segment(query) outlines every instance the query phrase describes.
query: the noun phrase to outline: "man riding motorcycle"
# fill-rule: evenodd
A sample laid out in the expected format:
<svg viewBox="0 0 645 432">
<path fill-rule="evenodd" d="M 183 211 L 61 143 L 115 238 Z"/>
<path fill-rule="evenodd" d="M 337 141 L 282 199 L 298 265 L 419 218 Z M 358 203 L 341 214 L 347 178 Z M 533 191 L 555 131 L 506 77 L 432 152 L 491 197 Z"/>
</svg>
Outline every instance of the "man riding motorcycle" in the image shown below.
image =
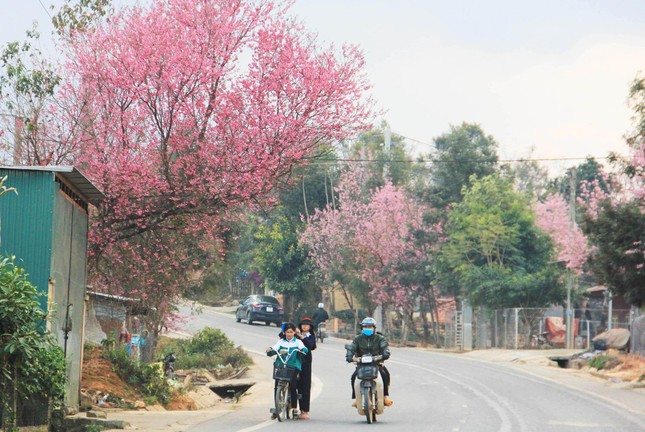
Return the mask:
<svg viewBox="0 0 645 432">
<path fill-rule="evenodd" d="M 382 360 L 386 360 L 390 357 L 390 353 L 387 339 L 381 334 L 376 332 L 376 321 L 371 317 L 366 317 L 361 323 L 362 333 L 355 337 L 348 351 L 346 358 L 346 362 L 352 362 L 355 357 L 360 357 L 364 355 L 382 355 Z M 383 381 L 384 397 L 384 406 L 390 406 L 394 403 L 389 397 L 390 373 L 381 362 L 379 365 L 379 371 Z M 356 371 L 351 375 L 352 397 L 352 406 L 356 408 L 356 397 L 354 389 L 354 385 L 356 378 Z"/>
<path fill-rule="evenodd" d="M 328 312 L 324 309 L 324 304 L 319 302 L 318 307 L 315 311 L 314 311 L 312 316 L 313 324 L 315 329 L 318 329 L 319 324 L 328 320 L 329 316 Z"/>
</svg>

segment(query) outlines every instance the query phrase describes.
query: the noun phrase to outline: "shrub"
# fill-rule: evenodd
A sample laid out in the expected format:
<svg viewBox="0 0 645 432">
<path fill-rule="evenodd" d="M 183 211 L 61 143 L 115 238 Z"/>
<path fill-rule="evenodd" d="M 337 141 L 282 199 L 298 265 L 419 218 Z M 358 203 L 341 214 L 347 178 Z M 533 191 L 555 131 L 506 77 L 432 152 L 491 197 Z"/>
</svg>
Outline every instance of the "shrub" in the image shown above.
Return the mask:
<svg viewBox="0 0 645 432">
<path fill-rule="evenodd" d="M 605 369 L 612 369 L 620 363 L 617 357 L 606 354 L 601 354 L 592 358 L 589 362 L 589 366 L 594 368 L 598 370 Z"/>
<path fill-rule="evenodd" d="M 124 380 L 131 384 L 139 386 L 146 396 L 153 397 L 163 404 L 169 403 L 172 393 L 172 389 L 156 364 L 140 364 L 134 361 L 129 357 L 125 348 L 118 348 L 113 350 L 104 352 L 102 355 L 112 363 L 114 371 Z"/>
<path fill-rule="evenodd" d="M 234 347 L 234 345 L 222 331 L 206 327 L 188 340 L 164 338 L 160 338 L 157 347 L 157 357 L 161 358 L 170 352 L 174 352 L 177 358 L 175 365 L 177 369 L 196 369 L 200 368 L 209 369 L 213 369 L 220 365 L 225 365 L 229 364 L 235 367 L 241 367 L 251 364 L 251 360 L 243 349 Z"/>
</svg>

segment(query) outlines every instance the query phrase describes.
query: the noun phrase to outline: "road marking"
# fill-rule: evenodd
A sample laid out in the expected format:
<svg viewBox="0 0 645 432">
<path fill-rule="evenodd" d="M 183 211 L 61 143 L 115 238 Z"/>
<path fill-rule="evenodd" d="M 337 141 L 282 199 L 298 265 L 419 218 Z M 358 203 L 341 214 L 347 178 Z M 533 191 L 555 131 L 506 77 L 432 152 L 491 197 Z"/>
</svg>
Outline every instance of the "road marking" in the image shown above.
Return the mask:
<svg viewBox="0 0 645 432">
<path fill-rule="evenodd" d="M 589 422 L 562 421 L 552 420 L 546 423 L 550 425 L 561 426 L 580 427 L 589 428 L 614 428 L 617 426 L 613 424 L 587 423 Z"/>
<path fill-rule="evenodd" d="M 491 407 L 497 414 L 501 422 L 499 432 L 511 432 L 513 423 L 510 417 L 511 415 L 515 417 L 520 425 L 520 430 L 526 430 L 522 421 L 507 403 L 502 396 L 488 389 L 486 390 L 493 397 L 489 397 L 485 393 L 474 386 L 452 377 L 438 372 L 432 369 L 403 361 L 390 360 L 390 363 L 396 364 L 400 364 L 407 367 L 417 369 L 436 375 L 448 381 L 470 390 L 482 401 Z M 493 398 L 497 399 L 499 402 L 498 404 Z"/>
<path fill-rule="evenodd" d="M 274 423 L 274 421 L 272 420 L 268 420 L 253 426 L 236 431 L 239 432 L 249 432 L 261 429 L 270 425 Z"/>
</svg>

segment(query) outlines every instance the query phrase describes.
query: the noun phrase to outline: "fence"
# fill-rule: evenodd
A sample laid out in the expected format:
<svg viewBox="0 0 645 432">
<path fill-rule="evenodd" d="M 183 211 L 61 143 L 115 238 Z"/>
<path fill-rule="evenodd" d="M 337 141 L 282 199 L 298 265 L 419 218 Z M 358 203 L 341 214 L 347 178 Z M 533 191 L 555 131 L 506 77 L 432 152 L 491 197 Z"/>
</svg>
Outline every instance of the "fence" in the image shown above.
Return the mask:
<svg viewBox="0 0 645 432">
<path fill-rule="evenodd" d="M 513 308 L 489 311 L 479 308 L 473 314 L 473 347 L 480 349 L 489 348 L 524 349 L 537 348 L 562 347 L 566 346 L 566 312 L 561 306 L 551 308 Z M 571 321 L 573 328 L 573 347 L 582 349 L 590 347 L 592 339 L 598 334 L 603 332 L 610 328 L 630 328 L 630 310 L 613 310 L 610 317 L 607 309 L 588 309 L 584 311 L 577 311 Z"/>
<path fill-rule="evenodd" d="M 411 343 L 420 342 L 418 335 L 423 335 L 425 330 L 429 330 L 428 344 L 453 349 L 473 349 L 500 348 L 511 349 L 558 348 L 566 346 L 566 311 L 562 306 L 549 308 L 514 308 L 495 310 L 476 308 L 470 312 L 452 309 L 446 310 L 440 323 L 436 323 L 435 329 L 424 329 L 421 317 L 415 313 L 415 330 L 404 331 L 401 323 L 397 322 L 381 330 L 386 332 L 391 343 Z M 629 309 L 613 309 L 601 308 L 574 309 L 572 346 L 579 349 L 585 349 L 591 346 L 594 337 L 610 328 L 630 328 L 634 316 Z M 353 338 L 356 333 L 352 320 L 333 318 L 328 325 L 328 331 L 339 337 Z M 645 334 L 644 341 L 631 349 L 637 352 L 645 350 Z"/>
</svg>

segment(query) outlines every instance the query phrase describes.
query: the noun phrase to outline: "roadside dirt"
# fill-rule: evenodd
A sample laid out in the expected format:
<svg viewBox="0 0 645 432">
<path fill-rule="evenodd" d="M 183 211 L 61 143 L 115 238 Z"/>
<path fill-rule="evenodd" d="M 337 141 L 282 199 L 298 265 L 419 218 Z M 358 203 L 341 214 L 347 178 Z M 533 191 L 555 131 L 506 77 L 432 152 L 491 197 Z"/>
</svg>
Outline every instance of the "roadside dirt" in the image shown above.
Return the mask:
<svg viewBox="0 0 645 432">
<path fill-rule="evenodd" d="M 645 387 L 645 357 L 636 355 L 629 354 L 615 350 L 606 351 L 607 363 L 602 369 L 597 369 L 590 366 L 590 359 L 580 363 L 581 369 L 587 370 L 593 375 L 608 379 L 619 380 L 623 382 L 640 383 Z"/>
<path fill-rule="evenodd" d="M 83 371 L 81 381 L 81 392 L 91 400 L 91 405 L 95 407 L 108 408 L 124 407 L 133 408 L 147 408 L 144 402 L 145 396 L 137 387 L 122 380 L 113 370 L 113 366 L 111 362 L 101 357 L 101 348 L 84 352 Z M 195 402 L 190 396 L 178 392 L 164 408 L 156 405 L 156 409 L 175 410 L 193 410 L 197 408 Z M 99 407 L 99 400 L 105 397 L 109 395 L 106 401 L 101 402 Z"/>
<path fill-rule="evenodd" d="M 112 363 L 101 357 L 101 349 L 95 349 L 90 351 L 85 351 L 83 362 L 83 369 L 81 381 L 81 392 L 93 397 L 99 395 L 109 395 L 132 402 L 143 399 L 144 395 L 136 388 L 124 382 L 113 370 Z"/>
</svg>

